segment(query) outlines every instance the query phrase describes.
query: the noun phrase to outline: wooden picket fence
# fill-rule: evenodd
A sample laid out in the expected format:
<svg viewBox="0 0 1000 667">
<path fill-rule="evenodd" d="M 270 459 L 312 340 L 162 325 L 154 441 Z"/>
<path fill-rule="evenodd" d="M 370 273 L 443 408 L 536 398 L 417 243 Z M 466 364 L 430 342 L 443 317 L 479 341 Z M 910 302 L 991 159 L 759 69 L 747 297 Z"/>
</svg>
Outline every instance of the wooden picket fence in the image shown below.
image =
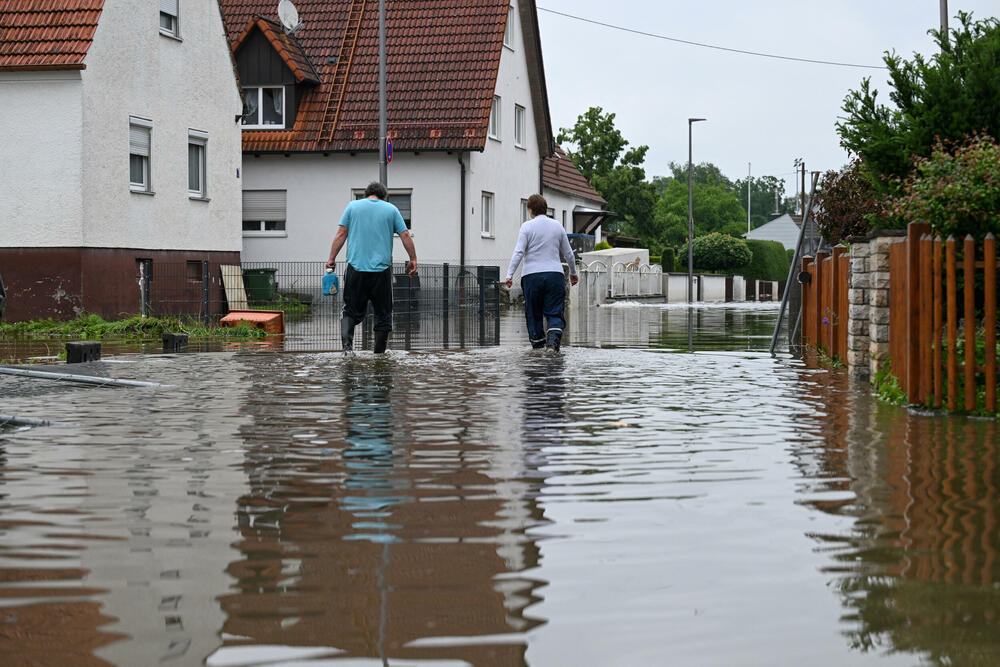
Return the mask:
<svg viewBox="0 0 1000 667">
<path fill-rule="evenodd" d="M 815 258 L 806 256 L 802 260 L 802 270 L 809 278 L 799 279 L 802 284 L 802 314 L 801 331 L 803 344 L 813 346 L 830 357 L 845 361 L 847 357 L 848 301 L 848 285 L 849 257 L 845 246 L 839 245 L 833 248 L 832 253 L 818 252 Z"/>
<path fill-rule="evenodd" d="M 911 404 L 921 404 L 971 412 L 982 406 L 990 414 L 997 411 L 997 368 L 996 341 L 997 311 L 996 276 L 997 264 L 995 238 L 990 234 L 979 244 L 969 235 L 960 244 L 953 236 L 945 240 L 930 237 L 930 225 L 923 223 L 910 223 L 906 240 L 892 245 L 890 252 L 890 351 L 891 369 Z M 985 347 L 982 363 L 977 363 L 975 339 L 978 323 L 983 325 Z M 977 269 L 982 271 L 982 318 L 977 322 L 976 296 Z M 959 301 L 961 297 L 962 305 L 964 355 L 959 359 Z M 984 405 L 977 405 L 980 391 L 984 396 Z"/>
</svg>

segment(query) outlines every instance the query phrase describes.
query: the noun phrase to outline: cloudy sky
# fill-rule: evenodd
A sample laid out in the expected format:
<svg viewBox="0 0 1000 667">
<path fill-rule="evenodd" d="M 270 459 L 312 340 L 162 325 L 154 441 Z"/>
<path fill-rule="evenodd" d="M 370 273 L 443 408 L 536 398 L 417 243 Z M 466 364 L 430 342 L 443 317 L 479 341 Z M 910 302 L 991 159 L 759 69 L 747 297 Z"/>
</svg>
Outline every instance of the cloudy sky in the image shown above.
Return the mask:
<svg viewBox="0 0 1000 667">
<path fill-rule="evenodd" d="M 549 100 L 554 128 L 568 127 L 592 105 L 616 114 L 616 125 L 632 145 L 649 145 L 646 166 L 647 177 L 669 173 L 668 162 L 687 163 L 689 116 L 709 119 L 693 126 L 694 162 L 715 162 L 729 178 L 744 178 L 750 161 L 753 175 L 769 174 L 787 179 L 786 194 L 795 194 L 793 160 L 804 157 L 808 171 L 841 167 L 848 158 L 839 145 L 835 127 L 845 95 L 867 75 L 887 102 L 886 70 L 804 63 L 727 52 L 677 43 L 582 22 L 553 13 L 559 12 L 657 35 L 737 49 L 809 59 L 882 66 L 882 53 L 890 49 L 909 58 L 914 52 L 931 53 L 934 45 L 926 30 L 939 27 L 939 0 L 613 0 L 537 0 Z M 999 0 L 948 0 L 950 17 L 962 9 L 981 19 L 1000 13 Z"/>
</svg>

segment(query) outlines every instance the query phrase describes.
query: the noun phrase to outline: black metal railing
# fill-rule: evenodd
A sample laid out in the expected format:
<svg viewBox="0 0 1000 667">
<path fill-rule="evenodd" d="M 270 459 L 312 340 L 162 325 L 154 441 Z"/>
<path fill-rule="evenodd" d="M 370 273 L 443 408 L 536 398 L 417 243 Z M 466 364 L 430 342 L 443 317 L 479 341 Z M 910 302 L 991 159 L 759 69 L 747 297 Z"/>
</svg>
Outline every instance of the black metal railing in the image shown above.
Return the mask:
<svg viewBox="0 0 1000 667">
<path fill-rule="evenodd" d="M 340 328 L 341 294 L 323 294 L 324 263 L 320 262 L 244 262 L 240 267 L 206 262 L 147 262 L 139 266 L 143 316 L 183 315 L 195 318 L 207 326 L 213 326 L 232 310 L 282 310 L 285 322 L 284 349 L 299 350 L 328 350 L 340 348 Z M 500 328 L 499 266 L 421 265 L 415 277 L 408 276 L 403 263 L 392 265 L 394 312 L 390 347 L 401 349 L 426 349 L 457 348 L 499 344 Z M 363 348 L 371 348 L 373 318 L 371 312 L 360 326 L 357 338 Z M 336 268 L 341 290 L 346 263 L 340 262 Z"/>
</svg>

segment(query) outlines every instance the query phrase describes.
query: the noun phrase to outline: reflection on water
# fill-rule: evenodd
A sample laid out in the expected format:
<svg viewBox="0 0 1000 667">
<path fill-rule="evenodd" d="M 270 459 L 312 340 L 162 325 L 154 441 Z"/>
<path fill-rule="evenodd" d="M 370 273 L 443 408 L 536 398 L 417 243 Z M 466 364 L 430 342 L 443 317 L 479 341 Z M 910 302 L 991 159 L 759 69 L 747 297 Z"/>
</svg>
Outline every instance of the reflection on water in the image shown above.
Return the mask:
<svg viewBox="0 0 1000 667">
<path fill-rule="evenodd" d="M 6 430 L 0 436 L 0 653 L 3 664 L 251 664 L 322 660 L 335 664 L 535 665 L 996 664 L 1000 655 L 997 540 L 997 435 L 995 423 L 913 415 L 875 402 L 841 374 L 764 355 L 776 310 L 701 306 L 692 311 L 696 354 L 674 354 L 687 346 L 687 309 L 615 306 L 602 311 L 559 355 L 527 351 L 520 312 L 503 321 L 504 346 L 467 351 L 342 355 L 235 352 L 157 356 L 128 355 L 84 367 L 88 372 L 173 385 L 157 390 L 38 384 L 21 378 L 0 378 L 5 413 L 71 422 L 71 427 Z"/>
</svg>

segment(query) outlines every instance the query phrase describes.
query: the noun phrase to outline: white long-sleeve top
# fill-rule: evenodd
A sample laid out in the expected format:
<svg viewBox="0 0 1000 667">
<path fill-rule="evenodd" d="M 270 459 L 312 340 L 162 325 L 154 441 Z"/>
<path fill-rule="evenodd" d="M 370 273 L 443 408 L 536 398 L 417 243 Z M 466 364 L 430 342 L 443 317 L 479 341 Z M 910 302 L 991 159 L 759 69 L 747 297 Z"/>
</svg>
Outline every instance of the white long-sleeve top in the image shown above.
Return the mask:
<svg viewBox="0 0 1000 667">
<path fill-rule="evenodd" d="M 520 229 L 518 238 L 507 273 L 507 278 L 512 278 L 523 258 L 522 276 L 534 273 L 563 271 L 561 262 L 565 261 L 569 267 L 570 275 L 577 275 L 574 256 L 566 232 L 559 222 L 544 215 L 540 215 L 523 223 Z"/>
</svg>

